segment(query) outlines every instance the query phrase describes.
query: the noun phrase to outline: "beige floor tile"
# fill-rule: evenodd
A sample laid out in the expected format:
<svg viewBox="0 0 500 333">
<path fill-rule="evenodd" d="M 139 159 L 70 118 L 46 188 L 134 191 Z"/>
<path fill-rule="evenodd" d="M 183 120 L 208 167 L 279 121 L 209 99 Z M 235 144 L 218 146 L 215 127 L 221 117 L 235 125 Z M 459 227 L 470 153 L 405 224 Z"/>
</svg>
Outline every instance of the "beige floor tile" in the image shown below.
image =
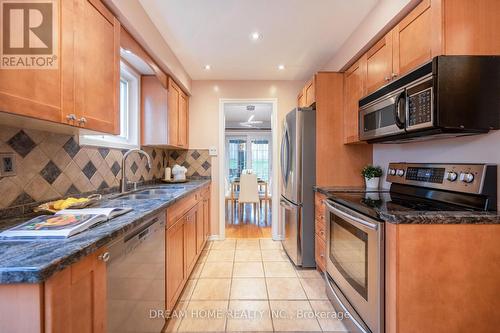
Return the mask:
<svg viewBox="0 0 500 333">
<path fill-rule="evenodd" d="M 236 240 L 234 239 L 225 239 L 227 240 L 218 241 L 214 241 L 212 244 L 210 249 L 213 250 L 234 250 L 236 246 Z"/>
<path fill-rule="evenodd" d="M 329 301 L 309 301 L 314 311 L 318 314 L 317 319 L 323 331 L 332 332 L 348 332 L 342 321 L 335 310 L 332 305 Z"/>
<path fill-rule="evenodd" d="M 297 275 L 294 268 L 292 264 L 288 262 L 263 262 L 264 266 L 265 274 L 266 277 L 297 277 Z"/>
<path fill-rule="evenodd" d="M 260 250 L 260 244 L 258 239 L 238 239 L 236 245 L 236 249 L 243 250 Z"/>
<path fill-rule="evenodd" d="M 296 269 L 296 272 L 299 278 L 320 278 L 324 279 L 324 276 L 318 270 L 314 269 Z"/>
<path fill-rule="evenodd" d="M 283 250 L 273 249 L 264 249 L 260 251 L 262 255 L 262 260 L 268 262 L 280 261 L 284 261 L 289 262 L 289 260 L 286 254 Z"/>
<path fill-rule="evenodd" d="M 196 279 L 192 280 L 188 280 L 186 284 L 182 293 L 181 292 L 180 300 L 183 301 L 188 301 L 191 297 L 193 293 L 195 287 L 198 280 Z"/>
<path fill-rule="evenodd" d="M 235 332 L 239 331 L 273 331 L 272 320 L 270 314 L 270 310 L 268 301 L 249 301 L 231 300 L 229 304 L 229 313 L 230 315 L 227 320 L 226 330 Z"/>
<path fill-rule="evenodd" d="M 246 300 L 250 299 L 257 300 L 267 300 L 268 298 L 265 279 L 263 278 L 234 278 L 232 281 L 231 288 L 230 299 L 235 300 Z"/>
<path fill-rule="evenodd" d="M 227 311 L 228 301 L 190 301 L 186 309 L 186 316 L 183 318 L 178 331 L 181 332 L 225 332 L 226 316 L 225 312 Z"/>
<path fill-rule="evenodd" d="M 270 301 L 271 310 L 273 315 L 272 317 L 274 329 L 276 331 L 314 332 L 321 331 L 321 329 L 315 317 L 311 307 L 308 301 Z"/>
<path fill-rule="evenodd" d="M 262 261 L 260 250 L 236 250 L 235 255 L 235 261 L 239 262 L 258 261 Z"/>
<path fill-rule="evenodd" d="M 234 259 L 235 250 L 210 250 L 206 261 L 209 262 L 232 262 Z"/>
<path fill-rule="evenodd" d="M 260 245 L 261 249 L 282 249 L 282 246 L 281 241 L 275 241 L 271 239 L 260 239 Z"/>
<path fill-rule="evenodd" d="M 157 316 L 158 311 L 164 311 L 164 303 L 160 302 L 137 301 L 136 305 L 121 328 L 121 332 L 147 333 L 160 332 L 165 324 L 165 319 L 161 316 Z M 152 312 L 153 309 L 156 312 Z"/>
<path fill-rule="evenodd" d="M 306 300 L 307 298 L 305 293 L 300 283 L 298 278 L 266 278 L 267 287 L 268 289 L 269 299 L 276 300 Z"/>
<path fill-rule="evenodd" d="M 171 316 L 170 317 L 167 322 L 167 326 L 165 330 L 165 332 L 177 332 L 178 329 L 182 321 L 182 320 L 186 314 L 186 310 L 188 303 L 187 301 L 179 301 L 179 302 L 173 311 L 169 315 Z"/>
<path fill-rule="evenodd" d="M 233 262 L 206 262 L 200 275 L 200 279 L 207 278 L 232 278 Z"/>
<path fill-rule="evenodd" d="M 229 299 L 229 295 L 230 289 L 231 279 L 199 279 L 197 283 L 193 293 L 191 297 L 192 300 L 224 300 Z"/>
<path fill-rule="evenodd" d="M 327 300 L 328 298 L 326 292 L 325 280 L 321 279 L 300 279 L 300 282 L 306 293 L 308 299 L 313 300 Z"/>
<path fill-rule="evenodd" d="M 262 262 L 235 262 L 234 265 L 233 273 L 233 277 L 237 278 L 238 277 L 264 277 L 264 272 Z"/>
</svg>

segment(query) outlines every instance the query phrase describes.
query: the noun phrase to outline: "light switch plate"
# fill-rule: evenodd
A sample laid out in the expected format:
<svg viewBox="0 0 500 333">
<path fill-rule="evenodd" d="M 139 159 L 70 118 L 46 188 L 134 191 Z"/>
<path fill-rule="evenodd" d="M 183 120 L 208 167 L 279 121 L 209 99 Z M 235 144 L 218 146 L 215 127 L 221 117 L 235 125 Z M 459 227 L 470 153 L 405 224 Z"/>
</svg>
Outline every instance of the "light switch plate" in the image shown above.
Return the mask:
<svg viewBox="0 0 500 333">
<path fill-rule="evenodd" d="M 14 153 L 0 153 L 0 177 L 4 177 L 15 176 L 16 174 L 16 166 Z"/>
<path fill-rule="evenodd" d="M 209 156 L 217 156 L 217 148 L 213 146 L 211 147 L 209 147 Z"/>
</svg>

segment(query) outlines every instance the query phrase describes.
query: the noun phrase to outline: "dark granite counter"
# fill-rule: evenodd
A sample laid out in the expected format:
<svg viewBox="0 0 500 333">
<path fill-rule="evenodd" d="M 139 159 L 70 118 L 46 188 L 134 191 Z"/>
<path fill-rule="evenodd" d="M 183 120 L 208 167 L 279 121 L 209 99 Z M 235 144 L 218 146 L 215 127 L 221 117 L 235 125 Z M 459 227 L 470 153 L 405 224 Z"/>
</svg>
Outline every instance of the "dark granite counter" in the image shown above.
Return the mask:
<svg viewBox="0 0 500 333">
<path fill-rule="evenodd" d="M 114 195 L 107 196 L 97 207 L 132 207 L 133 211 L 100 224 L 72 237 L 62 240 L 0 240 L 0 284 L 19 283 L 36 283 L 44 281 L 57 272 L 74 263 L 102 247 L 166 208 L 196 190 L 208 184 L 211 180 L 194 180 L 187 183 L 180 184 L 148 186 L 140 189 L 160 187 L 174 189 L 173 196 L 157 197 L 145 200 L 125 200 L 118 198 Z M 25 217 L 0 221 L 0 230 L 5 229 L 24 222 L 30 219 Z"/>
<path fill-rule="evenodd" d="M 397 224 L 500 224 L 500 215 L 495 212 L 473 211 L 458 208 L 458 207 L 443 203 L 434 203 L 427 200 L 413 200 L 407 196 L 393 195 L 386 189 L 368 191 L 362 187 L 315 187 L 314 190 L 325 195 L 329 198 L 338 203 L 370 216 L 381 221 Z"/>
</svg>

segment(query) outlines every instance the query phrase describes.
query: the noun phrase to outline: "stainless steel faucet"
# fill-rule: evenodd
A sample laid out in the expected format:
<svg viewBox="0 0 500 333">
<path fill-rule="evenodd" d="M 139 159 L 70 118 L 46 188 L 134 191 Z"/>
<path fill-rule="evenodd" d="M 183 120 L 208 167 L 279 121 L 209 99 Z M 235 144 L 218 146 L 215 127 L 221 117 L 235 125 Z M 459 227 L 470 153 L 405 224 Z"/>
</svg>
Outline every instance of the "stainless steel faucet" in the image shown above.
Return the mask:
<svg viewBox="0 0 500 333">
<path fill-rule="evenodd" d="M 124 155 L 123 154 L 121 166 L 122 174 L 120 186 L 120 192 L 122 193 L 126 192 L 127 183 L 125 167 L 126 165 L 126 160 L 128 156 L 132 153 L 137 152 L 138 154 L 142 154 L 146 156 L 147 158 L 149 168 L 151 168 L 152 164 L 151 162 L 151 158 L 149 154 L 142 150 L 137 148 L 136 148 L 128 150 Z"/>
</svg>

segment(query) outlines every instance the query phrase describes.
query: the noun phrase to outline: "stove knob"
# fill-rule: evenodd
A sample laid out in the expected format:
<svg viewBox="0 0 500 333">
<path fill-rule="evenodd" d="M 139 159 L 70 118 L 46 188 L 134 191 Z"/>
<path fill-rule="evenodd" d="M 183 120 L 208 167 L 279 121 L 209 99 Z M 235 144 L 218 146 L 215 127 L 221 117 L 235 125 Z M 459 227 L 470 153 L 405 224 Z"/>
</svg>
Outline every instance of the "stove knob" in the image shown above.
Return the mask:
<svg viewBox="0 0 500 333">
<path fill-rule="evenodd" d="M 405 172 L 403 169 L 397 169 L 396 171 L 396 175 L 400 177 L 404 176 Z"/>
<path fill-rule="evenodd" d="M 390 169 L 388 171 L 389 175 L 393 176 L 396 175 L 396 170 L 392 168 L 388 168 Z"/>
<path fill-rule="evenodd" d="M 451 172 L 447 172 L 446 177 L 447 180 L 451 182 L 454 182 L 458 177 L 457 173 L 456 172 L 450 171 Z"/>
<path fill-rule="evenodd" d="M 474 175 L 471 173 L 461 173 L 460 175 L 460 179 L 462 182 L 469 183 L 473 182 L 474 178 Z"/>
</svg>

